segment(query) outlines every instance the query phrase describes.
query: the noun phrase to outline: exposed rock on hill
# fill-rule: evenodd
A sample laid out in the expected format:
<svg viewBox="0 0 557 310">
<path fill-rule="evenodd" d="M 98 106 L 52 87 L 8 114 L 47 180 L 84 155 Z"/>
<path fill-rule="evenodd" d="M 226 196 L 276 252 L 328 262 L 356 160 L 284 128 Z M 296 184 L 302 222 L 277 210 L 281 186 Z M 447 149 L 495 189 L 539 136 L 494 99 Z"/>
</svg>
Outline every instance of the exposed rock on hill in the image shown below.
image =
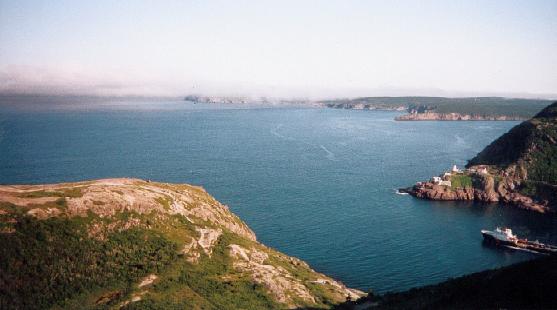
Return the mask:
<svg viewBox="0 0 557 310">
<path fill-rule="evenodd" d="M 86 182 L 44 185 L 26 185 L 0 186 L 0 309 L 67 308 L 154 308 L 253 309 L 310 307 L 323 308 L 343 301 L 349 296 L 354 299 L 362 295 L 359 291 L 349 289 L 340 283 L 312 270 L 306 263 L 280 253 L 257 242 L 254 233 L 234 214 L 199 187 L 187 185 L 150 182 L 137 179 L 107 179 Z"/>
</svg>

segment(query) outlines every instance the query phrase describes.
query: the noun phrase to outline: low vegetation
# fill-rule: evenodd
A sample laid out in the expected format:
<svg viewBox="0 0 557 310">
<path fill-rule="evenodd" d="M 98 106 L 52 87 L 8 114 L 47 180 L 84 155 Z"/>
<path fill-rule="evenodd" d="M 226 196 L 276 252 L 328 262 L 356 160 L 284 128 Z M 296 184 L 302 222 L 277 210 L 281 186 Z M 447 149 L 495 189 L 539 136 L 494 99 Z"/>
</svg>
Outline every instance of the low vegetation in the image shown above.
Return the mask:
<svg viewBox="0 0 557 310">
<path fill-rule="evenodd" d="M 557 150 L 557 102 L 544 109 L 533 118 L 516 126 L 493 142 L 469 162 L 467 166 L 480 165 L 491 165 L 507 172 L 510 177 L 521 180 L 521 193 L 535 198 L 539 200 L 547 200 L 550 205 L 557 206 Z"/>
<path fill-rule="evenodd" d="M 166 184 L 126 179 L 115 179 L 63 186 L 52 185 L 40 190 L 24 187 L 10 186 L 0 187 L 0 309 L 109 309 L 113 308 L 136 309 L 279 309 L 297 307 L 326 308 L 345 300 L 348 289 L 333 280 L 310 269 L 305 263 L 258 244 L 248 227 L 201 188 L 185 185 Z M 250 253 L 249 257 L 231 255 L 231 246 Z"/>
<path fill-rule="evenodd" d="M 150 309 L 155 305 L 164 306 L 164 308 L 181 309 L 198 308 L 221 309 L 271 309 L 280 307 L 266 291 L 264 287 L 253 282 L 250 277 L 235 270 L 232 265 L 232 260 L 227 253 L 229 244 L 246 241 L 231 234 L 225 234 L 219 238 L 214 248 L 210 260 L 205 254 L 198 264 L 185 264 L 181 262 L 177 262 L 163 274 L 161 281 L 155 284 L 149 294 L 141 301 L 128 305 L 127 309 Z M 184 299 L 184 295 L 194 297 Z M 158 303 L 164 301 L 162 305 Z"/>
<path fill-rule="evenodd" d="M 460 188 L 468 188 L 472 187 L 472 177 L 468 175 L 464 174 L 458 174 L 456 175 L 452 175 L 450 179 L 451 181 L 451 186 L 453 189 Z"/>
<path fill-rule="evenodd" d="M 130 229 L 111 234 L 106 241 L 98 241 L 87 237 L 87 224 L 91 218 L 74 221 L 62 218 L 52 218 L 44 220 L 38 220 L 25 216 L 15 216 L 15 234 L 0 234 L 0 294 L 0 309 L 44 309 L 57 305 L 63 307 L 67 299 L 83 293 L 104 287 L 118 286 L 125 292 L 139 278 L 151 272 L 159 272 L 176 259 L 176 244 L 170 242 L 160 234 L 147 230 Z"/>
</svg>

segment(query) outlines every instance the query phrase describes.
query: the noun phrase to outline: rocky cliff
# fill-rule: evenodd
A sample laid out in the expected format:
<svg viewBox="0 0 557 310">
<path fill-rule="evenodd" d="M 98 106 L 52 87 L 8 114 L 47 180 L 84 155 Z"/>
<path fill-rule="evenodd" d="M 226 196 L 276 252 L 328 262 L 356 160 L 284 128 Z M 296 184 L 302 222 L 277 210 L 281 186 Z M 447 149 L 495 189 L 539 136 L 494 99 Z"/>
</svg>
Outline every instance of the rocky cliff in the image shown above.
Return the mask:
<svg viewBox="0 0 557 310">
<path fill-rule="evenodd" d="M 540 212 L 540 213 L 553 212 L 554 209 L 547 200 L 537 200 L 520 192 L 518 189 L 520 185 L 517 185 L 518 181 L 496 175 L 473 173 L 468 174 L 456 175 L 452 177 L 468 177 L 472 180 L 472 185 L 463 187 L 449 185 L 441 185 L 430 181 L 426 182 L 420 182 L 410 188 L 401 190 L 419 198 L 432 200 L 449 201 L 476 201 L 488 203 L 495 203 L 499 202 L 515 206 L 524 209 Z"/>
<path fill-rule="evenodd" d="M 519 116 L 499 115 L 491 115 L 493 116 L 485 115 L 472 114 L 452 113 L 445 113 L 427 112 L 422 113 L 412 113 L 399 116 L 394 119 L 400 121 L 429 121 L 433 120 L 440 121 L 511 121 L 524 120 L 524 118 Z"/>
<path fill-rule="evenodd" d="M 142 308 L 257 309 L 306 307 L 325 308 L 343 301 L 349 296 L 354 299 L 362 295 L 359 291 L 350 289 L 330 278 L 313 270 L 303 261 L 280 253 L 257 242 L 255 235 L 239 218 L 199 187 L 187 185 L 150 182 L 137 179 L 107 179 L 86 182 L 44 185 L 28 185 L 0 186 L 0 309 L 86 308 L 129 309 Z"/>
<path fill-rule="evenodd" d="M 503 202 L 523 208 L 540 212 L 557 211 L 557 102 L 547 107 L 531 119 L 516 126 L 488 146 L 467 163 L 467 171 L 447 176 L 447 181 L 458 180 L 450 185 L 441 185 L 434 182 L 418 182 L 414 187 L 403 190 L 417 197 L 435 200 L 473 200 L 485 202 Z M 460 182 L 463 178 L 469 182 Z"/>
</svg>

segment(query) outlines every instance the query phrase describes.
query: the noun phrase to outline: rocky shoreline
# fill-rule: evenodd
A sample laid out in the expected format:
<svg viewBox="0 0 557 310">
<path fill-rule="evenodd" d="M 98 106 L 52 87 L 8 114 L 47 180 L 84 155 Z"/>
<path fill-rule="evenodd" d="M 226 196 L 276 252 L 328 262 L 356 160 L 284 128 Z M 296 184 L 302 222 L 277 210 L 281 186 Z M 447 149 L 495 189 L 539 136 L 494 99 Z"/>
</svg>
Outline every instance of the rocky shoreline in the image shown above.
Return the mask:
<svg viewBox="0 0 557 310">
<path fill-rule="evenodd" d="M 522 180 L 504 175 L 506 173 L 490 168 L 490 172 L 483 173 L 475 172 L 484 167 L 477 167 L 473 166 L 464 172 L 443 175 L 446 181 L 437 182 L 432 180 L 423 182 L 417 182 L 413 187 L 399 189 L 399 191 L 407 193 L 417 198 L 423 199 L 443 201 L 474 201 L 486 203 L 506 203 L 524 209 L 544 213 L 553 211 L 548 205 L 548 201 L 537 201 L 521 193 Z M 450 178 L 469 178 L 471 182 L 470 186 L 456 186 L 450 182 Z"/>
<path fill-rule="evenodd" d="M 446 113 L 426 112 L 424 113 L 412 113 L 399 116 L 396 117 L 395 120 L 400 121 L 429 121 L 433 120 L 438 121 L 520 121 L 525 119 L 525 118 L 514 116 L 501 115 L 497 116 L 489 116 L 469 114 L 453 113 Z"/>
<path fill-rule="evenodd" d="M 556 212 L 557 206 L 557 101 L 545 108 L 530 120 L 521 123 L 494 141 L 468 162 L 466 171 L 461 171 L 454 166 L 452 170 L 425 182 L 419 182 L 412 187 L 401 190 L 418 198 L 434 200 L 465 200 L 491 203 L 500 202 L 543 213 Z M 434 114 L 428 112 L 422 114 Z M 420 115 L 419 112 L 412 115 Z"/>
</svg>

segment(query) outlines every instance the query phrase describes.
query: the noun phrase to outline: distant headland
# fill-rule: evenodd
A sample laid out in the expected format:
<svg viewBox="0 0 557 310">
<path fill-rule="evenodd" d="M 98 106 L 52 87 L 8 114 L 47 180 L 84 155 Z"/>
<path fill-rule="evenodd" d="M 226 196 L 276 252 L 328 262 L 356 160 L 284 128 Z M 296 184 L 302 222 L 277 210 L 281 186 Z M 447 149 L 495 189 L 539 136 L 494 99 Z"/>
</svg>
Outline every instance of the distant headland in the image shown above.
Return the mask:
<svg viewBox="0 0 557 310">
<path fill-rule="evenodd" d="M 324 100 L 292 99 L 261 97 L 229 96 L 211 96 L 189 95 L 183 99 L 194 103 L 217 104 L 263 104 L 279 106 L 284 105 L 294 105 L 341 109 L 395 111 L 407 113 L 394 118 L 399 121 L 516 121 L 529 119 L 545 107 L 550 104 L 551 100 L 539 99 L 529 99 L 494 97 L 476 97 L 458 98 L 436 97 L 363 97 L 351 99 L 334 99 Z"/>
<path fill-rule="evenodd" d="M 474 97 L 458 98 L 436 97 L 361 97 L 363 98 L 326 100 L 320 102 L 323 106 L 331 108 L 367 110 L 387 110 L 404 111 L 408 113 L 397 117 L 397 121 L 426 121 L 430 120 L 453 121 L 477 121 L 481 120 L 500 121 L 509 121 L 526 120 L 533 116 L 551 103 L 551 100 L 539 99 L 528 99 L 493 97 Z"/>
</svg>

